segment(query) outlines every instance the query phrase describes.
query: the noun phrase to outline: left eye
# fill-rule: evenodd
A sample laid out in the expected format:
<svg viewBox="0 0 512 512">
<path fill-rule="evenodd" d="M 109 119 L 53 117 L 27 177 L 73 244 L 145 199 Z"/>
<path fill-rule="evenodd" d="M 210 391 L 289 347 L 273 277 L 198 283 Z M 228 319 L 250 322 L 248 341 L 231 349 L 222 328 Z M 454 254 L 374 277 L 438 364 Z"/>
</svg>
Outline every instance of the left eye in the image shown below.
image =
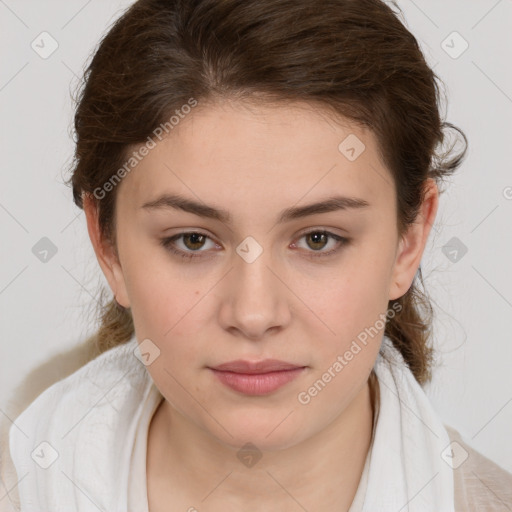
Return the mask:
<svg viewBox="0 0 512 512">
<path fill-rule="evenodd" d="M 302 234 L 299 240 L 303 238 L 307 240 L 307 246 L 314 249 L 313 254 L 309 255 L 313 257 L 323 256 L 327 256 L 337 252 L 341 248 L 339 247 L 348 243 L 348 239 L 327 231 L 321 230 L 306 232 Z M 327 251 L 319 251 L 327 245 L 329 240 L 334 241 L 334 248 Z"/>
<path fill-rule="evenodd" d="M 213 242 L 210 237 L 205 234 L 198 232 L 184 232 L 161 240 L 161 245 L 171 252 L 181 257 L 190 259 L 197 257 L 202 257 L 201 253 L 207 251 L 201 249 L 205 246 L 205 242 L 209 240 Z M 314 257 L 327 256 L 337 252 L 341 246 L 347 244 L 349 240 L 346 238 L 324 230 L 316 230 L 301 234 L 299 240 L 306 238 L 308 247 L 314 249 L 309 256 Z M 334 248 L 328 251 L 319 251 L 327 245 L 329 240 L 334 241 Z M 179 239 L 183 239 L 184 249 L 178 248 L 176 243 Z M 298 246 L 294 242 L 293 246 Z"/>
</svg>

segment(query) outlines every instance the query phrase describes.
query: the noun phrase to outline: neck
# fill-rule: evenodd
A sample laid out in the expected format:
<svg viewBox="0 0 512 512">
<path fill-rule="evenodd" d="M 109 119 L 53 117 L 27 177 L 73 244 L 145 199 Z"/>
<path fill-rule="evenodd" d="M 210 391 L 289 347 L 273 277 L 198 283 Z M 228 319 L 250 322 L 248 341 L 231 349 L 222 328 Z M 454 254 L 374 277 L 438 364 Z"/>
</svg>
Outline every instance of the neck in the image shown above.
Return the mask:
<svg viewBox="0 0 512 512">
<path fill-rule="evenodd" d="M 220 442 L 176 411 L 169 402 L 163 400 L 152 419 L 148 436 L 148 495 L 151 502 L 156 500 L 156 494 L 172 496 L 175 504 L 177 497 L 188 508 L 205 504 L 209 510 L 225 509 L 226 504 L 253 511 L 274 510 L 300 510 L 299 503 L 305 510 L 348 510 L 356 493 L 372 439 L 378 383 L 372 371 L 370 378 L 346 409 L 323 430 L 301 443 L 279 451 L 267 451 L 254 466 L 246 467 L 237 460 L 238 449 Z"/>
</svg>

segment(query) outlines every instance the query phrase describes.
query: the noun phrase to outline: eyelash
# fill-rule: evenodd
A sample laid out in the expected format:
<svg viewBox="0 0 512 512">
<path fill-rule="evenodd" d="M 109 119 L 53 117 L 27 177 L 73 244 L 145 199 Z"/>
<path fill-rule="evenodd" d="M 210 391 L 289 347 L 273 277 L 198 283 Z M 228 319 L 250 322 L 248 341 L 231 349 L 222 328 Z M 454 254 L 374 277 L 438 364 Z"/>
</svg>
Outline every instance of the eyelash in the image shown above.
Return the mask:
<svg viewBox="0 0 512 512">
<path fill-rule="evenodd" d="M 205 251 L 187 252 L 175 248 L 174 241 L 185 235 L 196 234 L 204 236 L 212 240 L 207 234 L 196 231 L 191 231 L 189 232 L 183 232 L 173 236 L 161 240 L 161 245 L 168 251 L 186 259 L 192 260 L 192 258 L 203 257 L 200 253 Z M 299 240 L 304 237 L 313 234 L 322 234 L 339 242 L 336 248 L 326 252 L 311 251 L 312 253 L 308 257 L 313 258 L 322 257 L 326 257 L 338 252 L 341 248 L 349 243 L 350 239 L 340 236 L 328 231 L 319 229 L 321 230 L 312 230 L 301 234 Z"/>
</svg>

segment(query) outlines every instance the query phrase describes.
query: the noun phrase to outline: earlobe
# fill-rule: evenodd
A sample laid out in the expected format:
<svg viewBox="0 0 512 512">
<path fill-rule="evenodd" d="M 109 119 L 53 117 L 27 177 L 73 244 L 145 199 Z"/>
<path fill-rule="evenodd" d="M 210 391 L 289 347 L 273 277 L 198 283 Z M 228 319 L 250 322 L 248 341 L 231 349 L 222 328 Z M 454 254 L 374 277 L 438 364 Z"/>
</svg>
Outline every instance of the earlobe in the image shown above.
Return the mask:
<svg viewBox="0 0 512 512">
<path fill-rule="evenodd" d="M 411 224 L 400 240 L 392 276 L 389 296 L 389 300 L 393 300 L 402 296 L 408 291 L 412 284 L 421 262 L 427 240 L 436 216 L 438 205 L 438 191 L 437 186 L 434 180 L 428 179 L 426 185 L 426 190 L 425 197 L 415 222 Z"/>
<path fill-rule="evenodd" d="M 129 309 L 130 305 L 126 291 L 123 272 L 119 261 L 113 246 L 110 241 L 104 240 L 99 226 L 98 215 L 98 207 L 96 202 L 92 196 L 85 194 L 83 200 L 83 207 L 86 217 L 88 233 L 99 264 L 108 282 L 112 292 L 120 305 Z"/>
<path fill-rule="evenodd" d="M 418 256 L 418 251 L 421 249 L 418 243 L 417 225 L 411 225 L 408 230 L 400 240 L 394 267 L 392 285 L 390 289 L 390 293 L 389 300 L 397 299 L 405 294 L 411 286 L 421 255 Z"/>
<path fill-rule="evenodd" d="M 117 302 L 122 306 L 126 308 L 130 308 L 130 304 L 126 289 L 124 275 L 121 267 L 116 257 L 111 266 L 111 271 L 114 277 L 115 288 L 111 286 L 112 291 L 115 297 Z"/>
</svg>

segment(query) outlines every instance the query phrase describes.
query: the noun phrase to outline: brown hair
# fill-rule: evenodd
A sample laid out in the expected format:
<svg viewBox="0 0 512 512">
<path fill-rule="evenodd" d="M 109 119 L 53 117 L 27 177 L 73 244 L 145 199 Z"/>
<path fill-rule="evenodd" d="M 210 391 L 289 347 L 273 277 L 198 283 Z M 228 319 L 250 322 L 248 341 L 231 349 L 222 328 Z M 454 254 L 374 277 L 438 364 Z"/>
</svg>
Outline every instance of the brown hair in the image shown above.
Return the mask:
<svg viewBox="0 0 512 512">
<path fill-rule="evenodd" d="M 155 129 L 192 98 L 205 102 L 220 98 L 258 98 L 278 102 L 297 101 L 314 103 L 370 129 L 375 133 L 383 161 L 393 176 L 398 201 L 397 226 L 400 236 L 415 219 L 424 197 L 426 179 L 433 178 L 438 182 L 452 173 L 462 163 L 467 147 L 467 139 L 462 131 L 450 123 L 441 122 L 438 78 L 426 63 L 415 37 L 408 31 L 390 6 L 379 0 L 162 0 L 138 0 L 122 15 L 103 38 L 86 71 L 75 115 L 76 147 L 71 183 L 75 203 L 82 209 L 84 193 L 95 198 L 101 232 L 115 247 L 115 186 L 100 199 L 94 194 L 126 163 L 134 146 L 145 142 Z M 397 313 L 386 321 L 385 334 L 390 337 L 420 384 L 430 381 L 434 349 L 429 345 L 433 313 L 430 300 L 417 284 L 424 285 L 420 267 L 410 289 L 400 298 L 390 302 L 388 308 Z M 101 324 L 95 339 L 97 354 L 127 341 L 135 333 L 131 313 L 112 300 L 101 302 Z M 464 137 L 464 150 L 448 159 L 453 147 L 443 153 L 438 153 L 445 140 L 447 128 L 453 128 Z"/>
</svg>

